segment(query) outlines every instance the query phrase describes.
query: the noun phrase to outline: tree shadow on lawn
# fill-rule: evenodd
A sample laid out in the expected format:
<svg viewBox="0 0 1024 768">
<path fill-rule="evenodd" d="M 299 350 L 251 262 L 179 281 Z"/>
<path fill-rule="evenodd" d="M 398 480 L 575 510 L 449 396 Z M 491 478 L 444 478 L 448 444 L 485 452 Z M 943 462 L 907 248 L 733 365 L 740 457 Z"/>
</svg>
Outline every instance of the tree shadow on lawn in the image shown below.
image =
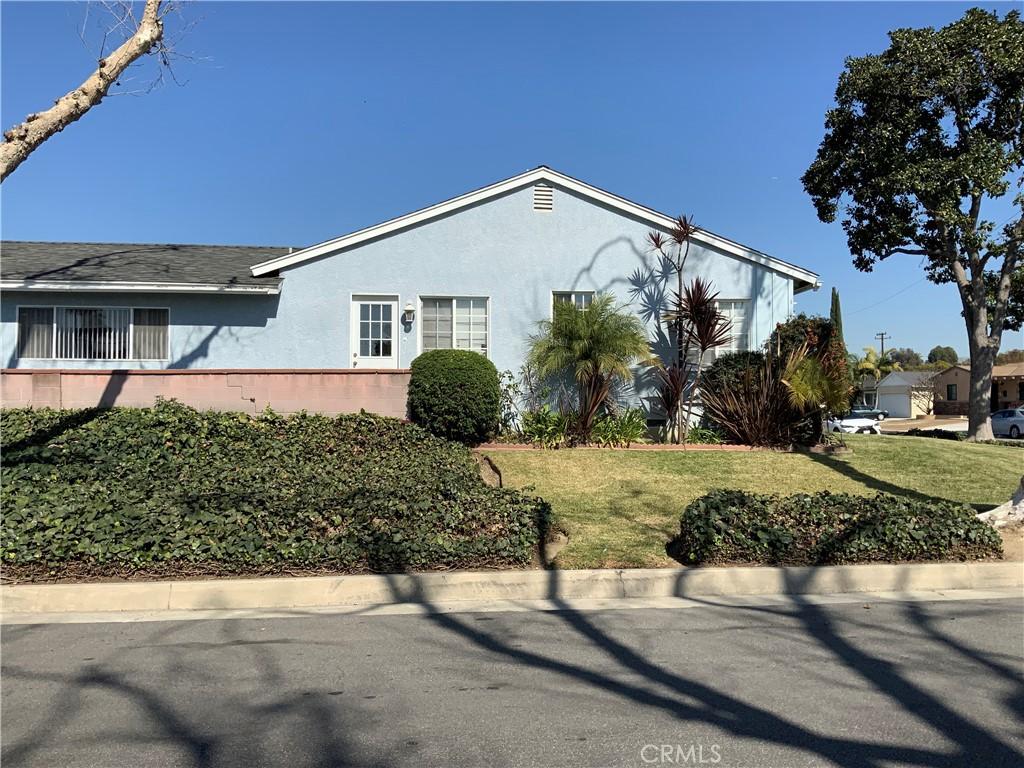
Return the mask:
<svg viewBox="0 0 1024 768">
<path fill-rule="evenodd" d="M 906 497 L 925 502 L 947 502 L 954 501 L 942 497 L 926 494 L 916 490 L 896 485 L 887 481 L 877 478 L 858 469 L 847 462 L 829 455 L 808 452 L 804 454 L 813 461 L 852 480 L 876 491 L 890 495 Z M 970 503 L 969 505 L 978 512 L 986 511 L 997 506 L 992 504 L 980 504 Z"/>
<path fill-rule="evenodd" d="M 555 614 L 583 640 L 602 650 L 614 666 L 589 667 L 514 646 L 494 634 L 487 633 L 432 604 L 418 580 L 390 579 L 394 599 L 426 605 L 430 621 L 478 647 L 513 662 L 569 678 L 615 695 L 638 706 L 660 710 L 684 721 L 710 725 L 732 735 L 796 749 L 848 768 L 883 766 L 899 763 L 932 767 L 970 765 L 983 758 L 987 766 L 1019 766 L 1024 756 L 990 732 L 959 715 L 928 692 L 907 680 L 892 663 L 857 648 L 838 633 L 829 616 L 820 608 L 801 599 L 801 584 L 792 583 L 790 594 L 795 608 L 783 615 L 797 619 L 808 636 L 894 704 L 919 719 L 958 746 L 956 753 L 822 734 L 805 727 L 781 714 L 761 708 L 647 659 L 643 654 L 609 635 L 583 613 L 572 608 L 562 595 L 559 571 L 549 570 L 548 599 L 557 607 Z M 678 597 L 687 597 L 682 575 L 676 589 Z M 637 683 L 626 681 L 633 676 L 640 677 Z"/>
</svg>

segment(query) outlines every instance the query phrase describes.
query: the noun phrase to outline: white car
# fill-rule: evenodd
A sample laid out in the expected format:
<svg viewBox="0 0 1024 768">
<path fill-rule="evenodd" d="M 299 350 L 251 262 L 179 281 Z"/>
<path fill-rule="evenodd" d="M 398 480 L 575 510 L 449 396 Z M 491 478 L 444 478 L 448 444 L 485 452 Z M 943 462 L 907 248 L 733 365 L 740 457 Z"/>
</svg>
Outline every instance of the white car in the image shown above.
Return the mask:
<svg viewBox="0 0 1024 768">
<path fill-rule="evenodd" d="M 1024 434 L 1024 407 L 1017 407 L 1019 408 L 1001 410 L 996 412 L 991 415 L 991 423 L 994 435 L 999 436 L 1005 435 L 1015 439 Z"/>
<path fill-rule="evenodd" d="M 827 430 L 834 433 L 846 433 L 851 434 L 856 433 L 881 434 L 877 419 L 855 416 L 847 414 L 843 416 L 835 415 L 829 418 L 827 422 Z"/>
</svg>

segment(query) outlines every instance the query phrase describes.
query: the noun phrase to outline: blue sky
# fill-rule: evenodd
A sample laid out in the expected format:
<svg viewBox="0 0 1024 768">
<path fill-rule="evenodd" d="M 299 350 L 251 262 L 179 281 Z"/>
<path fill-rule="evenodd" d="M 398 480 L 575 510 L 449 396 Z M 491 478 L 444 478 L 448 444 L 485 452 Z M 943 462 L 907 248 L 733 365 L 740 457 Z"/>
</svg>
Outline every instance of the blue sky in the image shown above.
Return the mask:
<svg viewBox="0 0 1024 768">
<path fill-rule="evenodd" d="M 543 164 L 668 213 L 689 212 L 701 226 L 821 273 L 824 289 L 798 298 L 798 310 L 827 313 L 831 285 L 840 287 L 848 346 L 857 351 L 882 330 L 893 336 L 887 346 L 910 346 L 922 351 L 948 343 L 966 355 L 966 336 L 954 287 L 928 284 L 915 257 L 894 257 L 867 275 L 853 269 L 840 226 L 820 224 L 799 180 L 816 150 L 844 57 L 883 50 L 889 28 L 949 24 L 970 6 L 951 3 L 791 4 L 391 4 L 199 2 L 183 9 L 194 27 L 176 46 L 193 59 L 175 64 L 178 80 L 146 94 L 113 96 L 41 148 L 2 186 L 2 235 L 10 239 L 306 245 L 360 228 Z M 68 3 L 2 3 L 2 119 L 5 128 L 78 84 L 96 64 L 98 36 L 79 37 L 85 6 Z M 143 88 L 156 72 L 153 62 L 140 66 L 123 90 Z M 1020 333 L 1004 336 L 1003 349 L 1023 345 Z"/>
</svg>

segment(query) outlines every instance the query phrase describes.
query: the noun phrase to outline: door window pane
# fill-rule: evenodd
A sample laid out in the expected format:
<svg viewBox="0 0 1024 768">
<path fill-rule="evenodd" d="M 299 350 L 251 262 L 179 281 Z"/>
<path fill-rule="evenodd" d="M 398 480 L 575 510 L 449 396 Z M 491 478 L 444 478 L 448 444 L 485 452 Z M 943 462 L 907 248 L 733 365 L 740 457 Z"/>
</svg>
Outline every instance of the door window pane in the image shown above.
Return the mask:
<svg viewBox="0 0 1024 768">
<path fill-rule="evenodd" d="M 359 309 L 359 356 L 364 357 L 392 357 L 392 336 L 393 326 L 391 321 L 393 309 L 390 303 L 380 302 L 361 302 Z"/>
</svg>

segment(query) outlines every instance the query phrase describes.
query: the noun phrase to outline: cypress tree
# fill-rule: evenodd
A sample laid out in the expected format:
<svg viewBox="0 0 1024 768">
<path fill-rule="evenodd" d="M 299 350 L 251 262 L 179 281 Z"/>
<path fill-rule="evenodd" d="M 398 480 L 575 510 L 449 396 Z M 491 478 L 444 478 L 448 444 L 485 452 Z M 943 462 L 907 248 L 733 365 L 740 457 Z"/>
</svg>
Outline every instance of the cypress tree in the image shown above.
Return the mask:
<svg viewBox="0 0 1024 768">
<path fill-rule="evenodd" d="M 839 341 L 845 345 L 843 330 L 840 300 L 837 288 L 832 287 L 830 318 L 834 332 L 837 336 Z"/>
</svg>

